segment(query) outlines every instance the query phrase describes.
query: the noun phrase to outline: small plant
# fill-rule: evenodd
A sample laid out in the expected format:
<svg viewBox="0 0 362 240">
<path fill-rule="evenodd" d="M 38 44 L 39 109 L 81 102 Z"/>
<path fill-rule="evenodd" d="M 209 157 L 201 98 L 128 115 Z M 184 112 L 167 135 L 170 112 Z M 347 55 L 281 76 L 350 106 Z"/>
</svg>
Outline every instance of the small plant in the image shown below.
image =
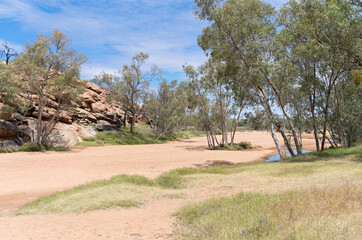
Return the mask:
<svg viewBox="0 0 362 240">
<path fill-rule="evenodd" d="M 46 150 L 46 146 L 42 145 L 43 144 L 38 144 L 35 142 L 27 142 L 29 143 L 25 143 L 19 150 L 19 151 L 26 152 L 35 152 L 44 151 Z"/>
<path fill-rule="evenodd" d="M 244 150 L 248 149 L 252 149 L 254 148 L 250 142 L 240 142 L 240 143 L 232 145 L 223 145 L 217 146 L 213 149 L 215 150 L 219 150 L 234 151 Z"/>
<path fill-rule="evenodd" d="M 0 148 L 0 153 L 12 153 L 17 151 L 9 148 L 3 147 Z"/>
</svg>

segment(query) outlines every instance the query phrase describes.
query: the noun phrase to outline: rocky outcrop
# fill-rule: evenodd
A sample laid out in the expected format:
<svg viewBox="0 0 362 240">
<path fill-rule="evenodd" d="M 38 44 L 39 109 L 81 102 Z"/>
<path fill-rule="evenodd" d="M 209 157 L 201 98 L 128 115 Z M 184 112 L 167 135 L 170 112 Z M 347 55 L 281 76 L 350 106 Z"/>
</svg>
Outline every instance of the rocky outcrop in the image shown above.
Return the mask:
<svg viewBox="0 0 362 240">
<path fill-rule="evenodd" d="M 107 90 L 87 81 L 87 88 L 81 98 L 82 100 L 77 103 L 72 103 L 74 109 L 63 111 L 60 115 L 59 121 L 50 137 L 51 142 L 59 146 L 68 146 L 75 145 L 78 141 L 82 141 L 82 137 L 90 137 L 101 131 L 117 131 L 122 124 L 122 119 L 124 119 L 124 112 L 121 105 L 115 102 L 110 103 L 106 100 L 110 93 Z M 32 107 L 25 113 L 16 113 L 12 114 L 11 118 L 7 116 L 7 121 L 0 120 L 0 147 L 8 147 L 14 149 L 20 146 L 25 142 L 34 140 L 36 136 L 36 130 L 37 118 L 39 115 L 38 106 L 34 103 Z M 57 104 L 56 100 L 53 96 L 49 96 L 49 101 L 41 118 L 46 122 L 54 115 Z M 24 99 L 28 95 L 20 94 Z"/>
</svg>

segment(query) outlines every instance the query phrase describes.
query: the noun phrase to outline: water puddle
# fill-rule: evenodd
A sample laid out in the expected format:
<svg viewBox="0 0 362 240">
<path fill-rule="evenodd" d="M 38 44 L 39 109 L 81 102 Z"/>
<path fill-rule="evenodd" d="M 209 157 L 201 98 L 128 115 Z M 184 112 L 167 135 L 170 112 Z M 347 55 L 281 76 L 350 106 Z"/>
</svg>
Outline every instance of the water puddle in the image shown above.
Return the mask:
<svg viewBox="0 0 362 240">
<path fill-rule="evenodd" d="M 267 159 L 266 162 L 278 162 L 280 159 L 280 155 L 278 154 L 273 156 L 272 156 Z M 302 154 L 309 153 L 313 151 L 303 150 L 302 149 Z M 287 154 L 286 156 L 291 157 L 291 154 Z M 296 150 L 293 150 L 295 154 L 297 154 Z"/>
</svg>

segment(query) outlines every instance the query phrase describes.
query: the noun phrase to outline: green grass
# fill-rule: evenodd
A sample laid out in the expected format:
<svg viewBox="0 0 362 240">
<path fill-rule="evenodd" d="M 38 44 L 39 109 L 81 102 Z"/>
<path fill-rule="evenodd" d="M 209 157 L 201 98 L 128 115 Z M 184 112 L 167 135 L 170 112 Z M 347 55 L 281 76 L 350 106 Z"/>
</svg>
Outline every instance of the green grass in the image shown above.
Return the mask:
<svg viewBox="0 0 362 240">
<path fill-rule="evenodd" d="M 212 199 L 198 204 L 192 204 L 185 207 L 176 214 L 184 224 L 183 228 L 176 234 L 175 239 L 228 239 L 232 240 L 237 239 L 356 239 L 361 238 L 361 201 L 362 189 L 353 185 L 347 185 L 335 188 L 322 188 L 299 192 L 289 192 L 278 194 L 241 193 L 233 197 Z"/>
<path fill-rule="evenodd" d="M 6 153 L 25 152 L 35 152 L 54 151 L 69 151 L 69 147 L 63 147 L 65 146 L 57 147 L 53 147 L 52 145 L 42 144 L 38 144 L 34 142 L 29 142 L 27 143 L 26 143 L 21 147 L 17 150 L 6 148 L 0 148 L 0 153 Z"/>
<path fill-rule="evenodd" d="M 118 207 L 122 207 L 122 203 L 134 201 L 132 207 L 141 207 L 154 193 L 162 191 L 159 196 L 176 196 L 183 193 L 167 193 L 167 191 L 181 191 L 192 190 L 196 192 L 211 188 L 218 188 L 222 186 L 229 186 L 233 188 L 243 190 L 243 185 L 247 186 L 246 190 L 254 192 L 284 193 L 292 190 L 301 192 L 311 187 L 322 188 L 326 183 L 339 185 L 349 182 L 356 184 L 361 183 L 361 170 L 360 161 L 355 160 L 362 157 L 362 147 L 356 147 L 351 149 L 327 150 L 323 153 L 315 153 L 304 156 L 300 156 L 276 163 L 269 163 L 262 161 L 235 164 L 221 165 L 212 162 L 210 167 L 188 168 L 181 168 L 165 172 L 155 179 L 150 179 L 146 177 L 137 175 L 124 175 L 116 176 L 106 180 L 98 180 L 47 196 L 42 197 L 35 201 L 25 206 L 19 211 L 17 215 L 52 213 L 77 212 L 88 211 Z M 308 161 L 301 161 L 306 157 L 308 157 Z"/>
<path fill-rule="evenodd" d="M 254 148 L 250 142 L 241 142 L 231 145 L 217 146 L 213 149 L 215 150 L 219 150 L 234 151 L 244 150 L 248 149 L 252 149 Z"/>
<path fill-rule="evenodd" d="M 177 130 L 170 134 L 157 140 L 156 139 L 155 135 L 151 129 L 143 126 L 135 129 L 135 134 L 133 135 L 129 133 L 129 128 L 122 128 L 118 131 L 107 132 L 107 131 L 96 134 L 95 137 L 91 137 L 83 138 L 83 142 L 80 142 L 76 145 L 83 146 L 93 146 L 116 145 L 132 145 L 147 144 L 164 143 L 168 141 L 179 140 L 186 139 L 203 135 L 202 131 L 191 129 L 193 130 Z"/>
</svg>

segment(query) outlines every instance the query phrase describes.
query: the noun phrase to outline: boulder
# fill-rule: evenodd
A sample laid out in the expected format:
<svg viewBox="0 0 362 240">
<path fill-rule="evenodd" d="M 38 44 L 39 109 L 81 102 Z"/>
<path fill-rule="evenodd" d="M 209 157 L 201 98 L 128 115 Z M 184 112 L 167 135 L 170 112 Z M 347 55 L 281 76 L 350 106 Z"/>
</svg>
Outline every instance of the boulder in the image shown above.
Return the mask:
<svg viewBox="0 0 362 240">
<path fill-rule="evenodd" d="M 72 122 L 72 117 L 68 114 L 70 113 L 64 112 L 62 113 L 61 113 L 59 117 L 59 121 L 67 124 L 71 124 Z"/>
<path fill-rule="evenodd" d="M 88 82 L 87 83 L 87 88 L 99 94 L 102 94 L 104 91 L 104 89 L 95 84 Z"/>
<path fill-rule="evenodd" d="M 110 123 L 106 121 L 101 120 L 97 125 L 96 123 L 96 129 L 100 131 L 121 131 L 116 127 L 115 127 Z"/>
<path fill-rule="evenodd" d="M 87 111 L 83 109 L 79 108 L 78 107 L 75 111 L 76 113 L 76 117 L 79 118 L 86 118 L 92 122 L 97 122 L 97 118 L 94 115 Z"/>
<path fill-rule="evenodd" d="M 20 148 L 18 144 L 14 141 L 10 140 L 3 140 L 5 141 L 0 141 L 0 147 L 5 148 L 11 149 L 14 150 L 18 150 Z"/>
<path fill-rule="evenodd" d="M 95 113 L 99 113 L 104 112 L 107 110 L 106 106 L 103 104 L 96 102 L 97 103 L 92 103 L 92 109 Z"/>
<path fill-rule="evenodd" d="M 0 137 L 3 138 L 9 138 L 14 137 L 20 134 L 20 131 L 18 127 L 14 124 L 10 122 L 6 121 L 4 121 L 0 120 Z"/>
<path fill-rule="evenodd" d="M 91 91 L 87 91 L 81 96 L 84 98 L 84 102 L 86 103 L 90 103 L 91 104 L 96 102 L 95 98 L 89 93 Z"/>
</svg>

